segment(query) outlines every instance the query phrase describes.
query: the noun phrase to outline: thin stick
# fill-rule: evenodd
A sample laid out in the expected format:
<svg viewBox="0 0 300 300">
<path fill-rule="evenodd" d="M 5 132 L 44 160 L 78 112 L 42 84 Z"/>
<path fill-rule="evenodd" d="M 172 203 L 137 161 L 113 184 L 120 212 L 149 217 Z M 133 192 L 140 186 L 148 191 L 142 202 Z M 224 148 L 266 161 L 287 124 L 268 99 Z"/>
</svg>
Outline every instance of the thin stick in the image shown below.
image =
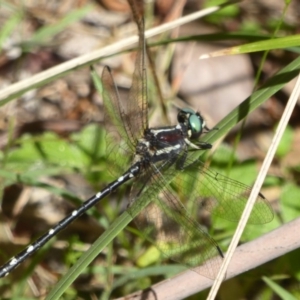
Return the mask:
<svg viewBox="0 0 300 300">
<path fill-rule="evenodd" d="M 138 36 L 132 36 L 98 50 L 94 51 L 71 60 L 54 67 L 11 85 L 0 92 L 0 106 L 17 97 L 18 97 L 26 92 L 65 75 L 74 69 L 81 68 L 85 66 L 90 65 L 101 58 L 115 54 L 115 53 L 128 48 L 138 42 Z M 146 38 L 154 36 L 182 25 L 212 13 L 220 9 L 222 5 L 208 8 L 186 16 L 179 19 L 148 30 L 145 33 Z"/>
<path fill-rule="evenodd" d="M 270 147 L 266 157 L 264 161 L 259 174 L 252 190 L 248 201 L 241 218 L 234 236 L 229 247 L 228 251 L 222 264 L 221 268 L 209 294 L 207 300 L 213 300 L 216 296 L 220 286 L 225 276 L 229 264 L 243 232 L 246 225 L 251 212 L 268 170 L 270 166 L 283 134 L 299 97 L 300 93 L 300 77 L 299 75 L 294 89 L 290 97 L 277 129 Z"/>
</svg>

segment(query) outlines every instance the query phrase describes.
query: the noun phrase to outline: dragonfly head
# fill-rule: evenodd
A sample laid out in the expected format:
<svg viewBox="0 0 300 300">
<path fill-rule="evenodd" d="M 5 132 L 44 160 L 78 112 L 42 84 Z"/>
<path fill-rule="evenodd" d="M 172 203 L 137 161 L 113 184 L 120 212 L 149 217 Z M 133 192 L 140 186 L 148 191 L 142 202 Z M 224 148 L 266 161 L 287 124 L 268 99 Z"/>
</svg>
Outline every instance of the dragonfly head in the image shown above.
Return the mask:
<svg viewBox="0 0 300 300">
<path fill-rule="evenodd" d="M 202 133 L 204 128 L 206 128 L 205 122 L 201 115 L 193 110 L 189 108 L 185 108 L 180 110 L 177 116 L 177 119 L 180 124 L 184 124 L 186 126 L 188 135 L 190 139 L 197 139 Z"/>
</svg>

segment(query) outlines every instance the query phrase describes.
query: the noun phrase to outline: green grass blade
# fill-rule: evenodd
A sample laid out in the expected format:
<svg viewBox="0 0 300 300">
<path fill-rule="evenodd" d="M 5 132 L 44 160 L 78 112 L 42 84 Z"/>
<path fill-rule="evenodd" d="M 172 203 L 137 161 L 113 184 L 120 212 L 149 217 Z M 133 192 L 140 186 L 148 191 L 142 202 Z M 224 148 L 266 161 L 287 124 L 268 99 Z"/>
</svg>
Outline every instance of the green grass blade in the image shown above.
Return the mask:
<svg viewBox="0 0 300 300">
<path fill-rule="evenodd" d="M 207 142 L 212 143 L 229 132 L 238 122 L 242 120 L 250 113 L 267 100 L 273 95 L 281 89 L 290 81 L 298 75 L 300 71 L 300 57 L 299 57 L 282 69 L 275 75 L 271 78 L 260 88 L 257 91 L 253 92 L 251 96 L 246 99 L 230 113 L 222 120 L 215 126 L 219 129 L 215 130 L 209 132 L 202 140 Z"/>
<path fill-rule="evenodd" d="M 296 300 L 296 298 L 290 293 L 281 286 L 274 282 L 274 281 L 267 277 L 263 277 L 264 282 L 281 298 L 279 299 L 288 300 Z"/>
<path fill-rule="evenodd" d="M 265 41 L 270 39 L 271 35 L 257 33 L 247 32 L 229 32 L 227 33 L 222 32 L 218 33 L 208 34 L 195 35 L 181 36 L 177 38 L 173 38 L 160 40 L 156 42 L 152 42 L 148 44 L 148 48 L 167 45 L 173 43 L 185 42 L 194 41 L 212 42 L 229 41 L 240 41 L 242 40 L 249 43 L 261 41 Z"/>
<path fill-rule="evenodd" d="M 238 54 L 247 53 L 277 49 L 289 48 L 294 47 L 299 47 L 300 45 L 300 35 L 294 35 L 292 36 L 284 37 L 280 38 L 268 39 L 270 40 L 256 42 L 243 45 L 231 48 L 230 54 Z"/>
<path fill-rule="evenodd" d="M 216 57 L 227 55 L 232 55 L 256 52 L 263 51 L 268 51 L 276 49 L 299 49 L 300 43 L 300 35 L 295 35 L 291 36 L 279 38 L 276 38 L 260 41 L 255 42 L 233 47 L 228 48 L 213 52 L 213 53 L 202 55 L 201 58 Z"/>
<path fill-rule="evenodd" d="M 18 13 L 13 14 L 1 28 L 0 33 L 0 51 L 2 50 L 2 46 L 3 44 L 11 35 L 13 31 L 20 23 L 23 17 L 23 14 L 20 12 L 16 12 Z"/>
<path fill-rule="evenodd" d="M 72 283 L 84 270 L 107 245 L 117 236 L 119 232 L 123 230 L 132 219 L 130 215 L 126 212 L 125 212 L 117 218 L 111 225 L 96 241 L 86 253 L 84 253 L 78 261 L 65 275 L 56 285 L 46 298 L 47 300 L 60 299 L 60 297 L 64 292 Z"/>
</svg>

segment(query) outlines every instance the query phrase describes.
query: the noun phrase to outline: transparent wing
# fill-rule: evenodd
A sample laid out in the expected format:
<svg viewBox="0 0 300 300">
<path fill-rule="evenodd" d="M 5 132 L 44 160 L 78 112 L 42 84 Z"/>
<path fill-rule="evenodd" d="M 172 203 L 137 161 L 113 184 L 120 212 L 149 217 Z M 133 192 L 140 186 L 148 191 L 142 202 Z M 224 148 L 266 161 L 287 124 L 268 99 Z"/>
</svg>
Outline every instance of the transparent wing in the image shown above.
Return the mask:
<svg viewBox="0 0 300 300">
<path fill-rule="evenodd" d="M 134 185 L 132 189 L 129 212 L 134 218 L 141 207 L 147 205 L 135 220 L 142 233 L 157 246 L 164 255 L 193 269 L 196 265 L 202 265 L 201 274 L 210 278 L 215 278 L 221 263 L 220 251 L 216 243 L 196 221 L 203 208 L 221 217 L 231 221 L 238 221 L 242 213 L 251 190 L 248 186 L 220 174 L 208 168 L 199 160 L 191 161 L 187 152 L 183 151 L 179 155 L 175 155 L 168 160 L 151 166 Z M 269 222 L 273 219 L 273 211 L 269 203 L 263 196 L 259 194 L 249 220 L 253 224 L 261 224 Z M 188 199 L 193 205 L 188 204 L 193 216 L 189 214 L 183 205 Z M 209 259 L 216 256 L 214 260 Z"/>
<path fill-rule="evenodd" d="M 134 220 L 137 226 L 146 238 L 156 245 L 165 256 L 183 264 L 201 274 L 209 278 L 215 278 L 222 262 L 221 252 L 217 244 L 200 225 L 190 217 L 185 208 L 172 191 L 167 188 L 167 184 L 168 178 L 161 176 L 159 172 L 154 175 L 150 176 L 156 170 L 149 170 L 139 181 L 134 187 L 131 196 L 131 202 L 128 211 L 134 218 L 141 205 L 147 205 Z M 195 267 L 201 265 L 201 270 Z M 147 189 L 140 194 L 142 189 Z"/>
<path fill-rule="evenodd" d="M 176 190 L 184 202 L 187 195 L 189 200 L 193 201 L 194 205 L 193 211 L 198 211 L 203 208 L 218 216 L 228 220 L 238 222 L 241 216 L 251 192 L 251 187 L 227 177 L 205 166 L 205 165 L 201 160 L 193 161 L 187 158 L 183 172 L 177 172 L 178 175 L 172 185 Z M 267 199 L 261 194 L 259 194 L 250 216 L 248 223 L 253 224 L 264 224 L 269 222 L 274 218 L 273 210 Z M 173 165 L 168 172 L 172 172 L 177 167 Z"/>
<path fill-rule="evenodd" d="M 138 23 L 139 33 L 139 42 L 137 56 L 135 64 L 135 68 L 132 81 L 132 85 L 130 89 L 128 99 L 121 101 L 117 88 L 109 68 L 105 67 L 102 74 L 104 109 L 104 120 L 107 131 L 106 140 L 107 153 L 112 162 L 120 168 L 115 167 L 110 170 L 114 175 L 119 174 L 127 168 L 133 157 L 132 155 L 135 151 L 136 142 L 143 136 L 145 130 L 148 126 L 147 86 L 145 52 L 144 23 L 143 19 L 139 19 Z"/>
<path fill-rule="evenodd" d="M 128 133 L 130 132 L 132 139 L 136 139 L 142 137 L 146 128 L 148 128 L 148 112 L 147 89 L 146 59 L 145 51 L 146 47 L 144 32 L 144 19 L 136 19 L 139 31 L 139 38 L 138 51 L 135 64 L 135 68 L 132 81 L 132 85 L 130 91 L 129 90 L 128 104 L 126 107 L 125 119 L 126 129 Z"/>
<path fill-rule="evenodd" d="M 126 169 L 127 169 L 132 160 L 132 154 L 135 150 L 135 145 L 129 138 L 126 128 L 123 124 L 124 120 L 123 114 L 123 110 L 117 88 L 114 81 L 110 70 L 108 67 L 104 67 L 102 75 L 103 92 L 104 110 L 104 123 L 106 130 L 106 134 L 105 138 L 106 142 L 106 151 L 108 158 L 113 164 L 109 170 L 113 175 L 118 176 Z"/>
<path fill-rule="evenodd" d="M 121 137 L 126 141 L 133 150 L 136 143 L 143 135 L 145 130 L 148 126 L 147 82 L 146 74 L 145 51 L 144 24 L 142 18 L 139 25 L 138 23 L 139 33 L 139 40 L 137 56 L 135 64 L 135 69 L 133 74 L 132 85 L 130 89 L 128 99 L 121 101 L 119 96 L 109 68 L 105 67 L 103 71 L 102 78 L 104 89 L 105 116 L 111 124 L 113 120 L 113 124 Z"/>
</svg>

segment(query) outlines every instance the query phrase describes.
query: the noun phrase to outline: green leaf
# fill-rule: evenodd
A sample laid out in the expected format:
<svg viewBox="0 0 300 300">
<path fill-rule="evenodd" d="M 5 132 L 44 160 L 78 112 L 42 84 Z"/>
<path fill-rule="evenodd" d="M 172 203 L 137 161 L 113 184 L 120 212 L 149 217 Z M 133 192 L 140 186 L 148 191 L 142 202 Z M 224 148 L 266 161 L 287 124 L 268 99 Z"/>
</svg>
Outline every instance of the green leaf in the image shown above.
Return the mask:
<svg viewBox="0 0 300 300">
<path fill-rule="evenodd" d="M 282 158 L 287 154 L 290 152 L 294 135 L 294 133 L 293 129 L 289 126 L 287 126 L 277 149 L 276 154 L 278 156 L 281 158 Z"/>
<path fill-rule="evenodd" d="M 285 300 L 298 300 L 295 297 L 282 287 L 269 278 L 264 276 L 263 279 L 266 284 L 282 299 Z"/>
<path fill-rule="evenodd" d="M 299 217 L 300 209 L 300 202 L 298 201 L 300 192 L 300 188 L 297 186 L 293 184 L 288 183 L 283 187 L 281 197 L 282 216 L 285 221 L 286 222 L 290 221 L 298 217 Z"/>
<path fill-rule="evenodd" d="M 220 24 L 225 18 L 228 22 L 228 19 L 237 16 L 240 12 L 239 6 L 235 4 L 231 4 L 229 5 L 224 7 L 218 11 L 214 12 L 214 14 L 211 14 L 205 17 L 205 21 L 206 20 L 215 24 Z M 204 7 L 210 7 L 216 5 L 220 5 L 226 3 L 224 0 L 208 0 L 204 2 Z"/>
<path fill-rule="evenodd" d="M 137 259 L 137 265 L 140 267 L 146 267 L 158 261 L 161 256 L 161 252 L 153 245 L 152 245 Z"/>
<path fill-rule="evenodd" d="M 7 158 L 7 162 L 11 164 L 23 164 L 27 165 L 30 164 L 34 167 L 37 168 L 45 163 L 54 165 L 58 165 L 62 167 L 75 168 L 84 168 L 84 166 L 88 164 L 88 157 L 75 145 L 64 140 L 53 133 L 48 132 L 37 137 L 27 135 L 18 140 L 19 147 L 9 152 Z"/>
</svg>

